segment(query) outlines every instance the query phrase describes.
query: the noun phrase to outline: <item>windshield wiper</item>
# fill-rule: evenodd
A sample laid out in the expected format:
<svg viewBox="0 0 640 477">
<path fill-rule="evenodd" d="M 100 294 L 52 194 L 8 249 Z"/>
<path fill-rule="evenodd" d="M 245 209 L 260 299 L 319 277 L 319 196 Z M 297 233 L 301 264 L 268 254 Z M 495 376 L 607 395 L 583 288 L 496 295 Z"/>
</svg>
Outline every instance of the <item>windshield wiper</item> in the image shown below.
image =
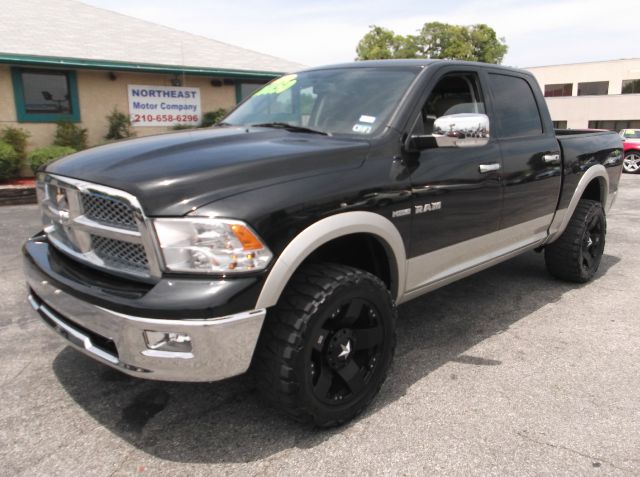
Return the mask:
<svg viewBox="0 0 640 477">
<path fill-rule="evenodd" d="M 251 124 L 250 127 L 265 127 L 278 128 L 285 129 L 292 132 L 303 132 L 319 134 L 324 135 L 330 135 L 329 133 L 300 126 L 293 125 L 283 122 L 270 122 L 268 123 Z"/>
</svg>

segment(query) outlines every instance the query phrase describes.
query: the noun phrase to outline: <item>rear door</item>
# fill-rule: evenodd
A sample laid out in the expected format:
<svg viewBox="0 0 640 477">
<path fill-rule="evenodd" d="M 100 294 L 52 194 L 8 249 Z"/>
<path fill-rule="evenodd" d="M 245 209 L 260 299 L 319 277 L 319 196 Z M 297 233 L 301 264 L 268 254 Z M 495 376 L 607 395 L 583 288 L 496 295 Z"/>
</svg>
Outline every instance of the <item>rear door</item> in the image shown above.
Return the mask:
<svg viewBox="0 0 640 477">
<path fill-rule="evenodd" d="M 561 152 L 550 121 L 541 119 L 549 117 L 543 97 L 535 94 L 529 76 L 516 73 L 493 70 L 487 75 L 491 100 L 490 105 L 493 113 L 492 132 L 497 137 L 502 156 L 502 177 L 504 189 L 504 201 L 500 223 L 500 229 L 507 232 L 514 248 L 545 237 L 556 209 L 561 188 Z"/>
</svg>

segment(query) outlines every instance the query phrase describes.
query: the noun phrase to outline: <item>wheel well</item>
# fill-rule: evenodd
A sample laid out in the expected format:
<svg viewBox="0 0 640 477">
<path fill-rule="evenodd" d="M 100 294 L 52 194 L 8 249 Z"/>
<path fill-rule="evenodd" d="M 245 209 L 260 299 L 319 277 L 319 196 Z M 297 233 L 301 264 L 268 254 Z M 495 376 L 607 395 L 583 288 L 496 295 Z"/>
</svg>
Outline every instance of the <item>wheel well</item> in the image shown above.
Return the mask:
<svg viewBox="0 0 640 477">
<path fill-rule="evenodd" d="M 304 263 L 332 262 L 354 267 L 371 273 L 381 279 L 395 296 L 397 289 L 397 281 L 395 277 L 397 273 L 395 262 L 390 259 L 391 253 L 383 242 L 371 234 L 360 233 L 343 236 L 330 241 L 322 245 L 305 259 Z"/>
<path fill-rule="evenodd" d="M 603 189 L 605 186 L 604 181 L 599 178 L 595 178 L 589 183 L 583 193 L 581 198 L 584 199 L 594 200 L 603 203 L 603 199 L 605 192 Z"/>
</svg>

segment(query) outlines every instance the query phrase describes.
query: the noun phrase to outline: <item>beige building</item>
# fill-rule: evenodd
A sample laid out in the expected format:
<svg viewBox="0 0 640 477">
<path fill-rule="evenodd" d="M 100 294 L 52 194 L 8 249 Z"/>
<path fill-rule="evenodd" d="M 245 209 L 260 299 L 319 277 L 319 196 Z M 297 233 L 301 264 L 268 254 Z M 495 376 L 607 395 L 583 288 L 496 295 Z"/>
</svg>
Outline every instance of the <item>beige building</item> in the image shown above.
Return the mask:
<svg viewBox="0 0 640 477">
<path fill-rule="evenodd" d="M 70 121 L 88 130 L 89 145 L 102 144 L 108 127 L 107 117 L 114 109 L 130 115 L 136 135 L 143 136 L 169 130 L 176 125 L 194 125 L 200 122 L 203 114 L 220 108 L 229 109 L 261 85 L 284 73 L 301 69 L 303 65 L 137 19 L 71 0 L 4 0 L 0 12 L 0 129 L 6 126 L 16 126 L 30 131 L 29 149 L 52 144 L 57 121 Z"/>
<path fill-rule="evenodd" d="M 545 95 L 547 104 L 556 127 L 563 128 L 580 129 L 589 128 L 619 130 L 629 128 L 640 128 L 640 58 L 527 68 L 536 78 Z"/>
</svg>

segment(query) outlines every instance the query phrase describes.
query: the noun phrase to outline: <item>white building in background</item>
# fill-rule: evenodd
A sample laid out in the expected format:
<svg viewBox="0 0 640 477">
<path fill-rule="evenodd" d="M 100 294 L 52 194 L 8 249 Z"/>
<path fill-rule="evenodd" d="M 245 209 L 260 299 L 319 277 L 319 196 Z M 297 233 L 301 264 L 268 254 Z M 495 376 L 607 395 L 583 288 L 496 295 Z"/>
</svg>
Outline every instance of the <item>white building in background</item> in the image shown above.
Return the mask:
<svg viewBox="0 0 640 477">
<path fill-rule="evenodd" d="M 556 128 L 582 129 L 587 128 L 618 130 L 629 128 L 640 128 L 640 58 L 548 66 L 527 68 L 536 78 L 544 93 L 551 116 Z"/>
</svg>

